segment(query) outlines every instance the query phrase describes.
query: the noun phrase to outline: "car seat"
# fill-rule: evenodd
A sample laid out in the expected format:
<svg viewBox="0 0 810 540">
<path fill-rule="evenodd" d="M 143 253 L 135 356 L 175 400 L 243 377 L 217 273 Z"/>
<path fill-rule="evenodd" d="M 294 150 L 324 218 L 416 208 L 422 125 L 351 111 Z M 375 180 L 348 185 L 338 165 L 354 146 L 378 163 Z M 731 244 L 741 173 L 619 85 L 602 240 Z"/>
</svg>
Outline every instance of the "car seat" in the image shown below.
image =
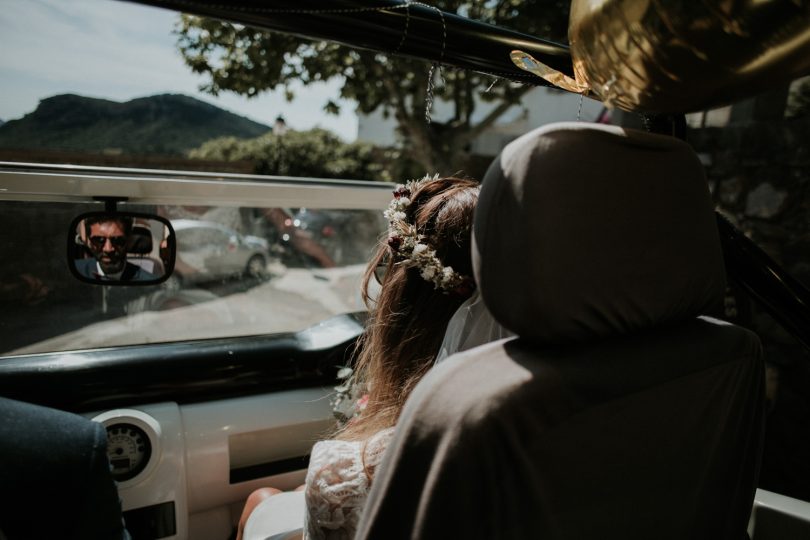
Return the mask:
<svg viewBox="0 0 810 540">
<path fill-rule="evenodd" d="M 152 233 L 148 226 L 135 223 L 130 233 L 129 246 L 127 251 L 128 255 L 127 260 L 134 264 L 141 266 L 145 270 L 159 277 L 165 274 L 164 263 L 159 259 L 151 256 L 153 249 L 153 240 Z"/>
<path fill-rule="evenodd" d="M 763 435 L 764 372 L 760 341 L 752 332 L 707 316 L 723 308 L 725 273 L 712 202 L 701 164 L 688 144 L 671 137 L 597 124 L 565 123 L 542 127 L 509 144 L 486 173 L 475 218 L 473 260 L 480 291 L 494 317 L 519 337 L 494 342 L 451 357 L 428 373 L 409 398 L 373 484 L 357 538 L 576 539 L 743 539 L 756 487 Z"/>
</svg>

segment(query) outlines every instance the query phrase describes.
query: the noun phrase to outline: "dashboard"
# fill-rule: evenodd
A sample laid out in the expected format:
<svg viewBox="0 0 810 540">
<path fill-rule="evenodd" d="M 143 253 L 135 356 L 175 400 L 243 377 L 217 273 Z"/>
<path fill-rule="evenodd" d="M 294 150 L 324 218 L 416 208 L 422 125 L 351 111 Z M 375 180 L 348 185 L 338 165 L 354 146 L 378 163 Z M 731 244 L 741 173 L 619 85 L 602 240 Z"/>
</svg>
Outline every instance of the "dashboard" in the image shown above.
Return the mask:
<svg viewBox="0 0 810 540">
<path fill-rule="evenodd" d="M 291 490 L 302 483 L 312 444 L 333 426 L 327 389 L 312 388 L 195 404 L 160 403 L 87 414 L 89 418 L 104 424 L 108 434 L 108 453 L 119 492 L 128 529 L 133 538 L 162 538 L 173 539 L 228 538 L 233 517 L 230 505 L 242 501 L 254 489 L 268 485 Z"/>
</svg>

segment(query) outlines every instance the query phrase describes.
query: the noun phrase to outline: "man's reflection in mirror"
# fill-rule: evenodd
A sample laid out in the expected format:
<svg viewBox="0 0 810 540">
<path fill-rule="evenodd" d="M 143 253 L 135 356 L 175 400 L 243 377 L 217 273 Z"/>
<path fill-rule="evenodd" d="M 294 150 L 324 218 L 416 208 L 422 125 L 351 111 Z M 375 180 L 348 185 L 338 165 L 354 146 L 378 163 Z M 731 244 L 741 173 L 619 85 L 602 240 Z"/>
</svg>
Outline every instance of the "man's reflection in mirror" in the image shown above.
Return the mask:
<svg viewBox="0 0 810 540">
<path fill-rule="evenodd" d="M 94 258 L 80 259 L 76 260 L 76 270 L 84 277 L 100 280 L 141 281 L 150 281 L 160 278 L 140 266 L 127 262 L 127 250 L 130 243 L 130 237 L 132 230 L 132 218 L 121 216 L 96 216 L 84 219 L 85 245 Z"/>
</svg>

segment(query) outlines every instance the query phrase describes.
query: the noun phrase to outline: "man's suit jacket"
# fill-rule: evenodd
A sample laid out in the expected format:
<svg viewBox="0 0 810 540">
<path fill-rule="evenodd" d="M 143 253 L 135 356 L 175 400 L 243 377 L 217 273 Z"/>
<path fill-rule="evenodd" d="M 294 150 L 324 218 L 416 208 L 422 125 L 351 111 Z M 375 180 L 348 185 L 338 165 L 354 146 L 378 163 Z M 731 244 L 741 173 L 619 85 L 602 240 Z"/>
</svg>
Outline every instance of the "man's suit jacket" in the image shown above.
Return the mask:
<svg viewBox="0 0 810 540">
<path fill-rule="evenodd" d="M 149 281 L 158 279 L 158 276 L 154 275 L 137 265 L 127 262 L 123 274 L 118 281 Z M 79 274 L 90 279 L 100 279 L 105 281 L 109 280 L 102 276 L 97 275 L 97 261 L 93 258 L 81 259 L 75 261 L 75 266 Z"/>
<path fill-rule="evenodd" d="M 106 432 L 102 425 L 71 413 L 0 397 L 0 530 L 8 540 L 50 538 L 63 540 L 128 539 L 129 535 L 124 528 L 118 492 L 111 475 L 106 450 Z"/>
</svg>

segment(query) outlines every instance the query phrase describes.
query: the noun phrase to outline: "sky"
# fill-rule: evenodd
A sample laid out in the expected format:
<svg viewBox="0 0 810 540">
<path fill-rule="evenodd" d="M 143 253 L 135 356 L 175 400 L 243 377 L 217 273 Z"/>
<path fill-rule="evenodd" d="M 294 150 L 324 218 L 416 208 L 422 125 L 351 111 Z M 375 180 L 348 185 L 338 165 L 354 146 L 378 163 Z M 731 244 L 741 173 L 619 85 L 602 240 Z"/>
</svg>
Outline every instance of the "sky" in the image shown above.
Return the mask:
<svg viewBox="0 0 810 540">
<path fill-rule="evenodd" d="M 0 119 L 7 121 L 34 111 L 41 99 L 59 94 L 70 93 L 119 101 L 163 93 L 181 93 L 191 96 L 270 126 L 280 113 L 291 128 L 301 130 L 319 127 L 329 129 L 348 141 L 353 141 L 357 134 L 357 119 L 353 102 L 338 99 L 339 81 L 295 88 L 296 99 L 290 103 L 285 100 L 281 91 L 270 93 L 251 99 L 229 93 L 214 97 L 197 89 L 205 80 L 184 65 L 171 32 L 179 16 L 177 12 L 114 0 L 0 0 Z M 322 108 L 330 97 L 342 105 L 340 116 L 327 115 Z"/>
</svg>

